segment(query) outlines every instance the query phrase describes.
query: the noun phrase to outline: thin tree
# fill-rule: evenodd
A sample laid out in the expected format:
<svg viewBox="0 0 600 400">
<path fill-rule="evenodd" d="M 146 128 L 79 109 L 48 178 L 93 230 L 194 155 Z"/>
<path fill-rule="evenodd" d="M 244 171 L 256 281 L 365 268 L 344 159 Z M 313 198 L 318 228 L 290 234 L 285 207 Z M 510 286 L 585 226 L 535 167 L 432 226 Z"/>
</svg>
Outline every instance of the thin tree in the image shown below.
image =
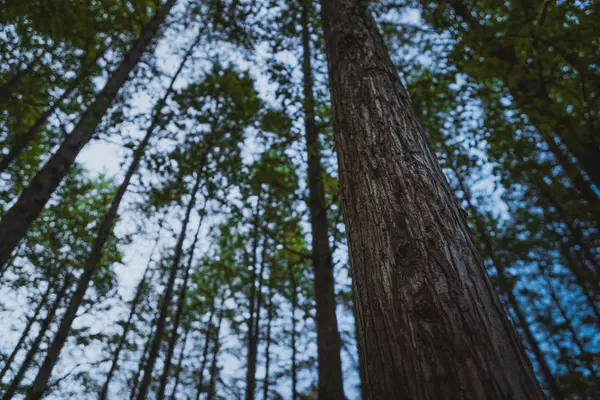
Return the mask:
<svg viewBox="0 0 600 400">
<path fill-rule="evenodd" d="M 109 77 L 106 84 L 94 101 L 82 115 L 75 127 L 56 151 L 36 175 L 13 206 L 7 211 L 0 221 L 0 270 L 3 269 L 11 254 L 28 230 L 30 226 L 39 216 L 52 194 L 67 175 L 72 167 L 77 156 L 84 146 L 90 141 L 95 130 L 131 72 L 139 62 L 142 56 L 156 35 L 171 9 L 175 4 L 177 0 L 167 0 L 164 6 L 160 7 L 152 19 L 146 24 L 139 37 L 128 52 L 119 66 Z"/>
<path fill-rule="evenodd" d="M 303 58 L 302 69 L 303 73 L 304 119 L 308 169 L 308 181 L 310 218 L 312 235 L 312 260 L 313 264 L 316 310 L 316 317 L 319 383 L 318 392 L 319 397 L 323 399 L 344 400 L 342 369 L 340 353 L 341 349 L 341 341 L 337 323 L 334 284 L 334 271 L 331 250 L 329 245 L 327 207 L 322 177 L 319 135 L 317 126 L 315 121 L 309 19 L 312 1 L 302 0 L 302 11 L 301 15 Z"/>
<path fill-rule="evenodd" d="M 408 93 L 403 86 L 368 7 L 369 2 L 358 0 L 321 1 L 332 98 L 335 143 L 337 148 L 344 220 L 348 234 L 356 313 L 359 328 L 358 341 L 363 381 L 363 394 L 366 399 L 410 398 L 417 399 L 477 398 L 494 399 L 540 399 L 544 398 L 529 361 L 501 305 L 471 238 L 467 223 L 429 144 L 412 111 Z"/>
</svg>

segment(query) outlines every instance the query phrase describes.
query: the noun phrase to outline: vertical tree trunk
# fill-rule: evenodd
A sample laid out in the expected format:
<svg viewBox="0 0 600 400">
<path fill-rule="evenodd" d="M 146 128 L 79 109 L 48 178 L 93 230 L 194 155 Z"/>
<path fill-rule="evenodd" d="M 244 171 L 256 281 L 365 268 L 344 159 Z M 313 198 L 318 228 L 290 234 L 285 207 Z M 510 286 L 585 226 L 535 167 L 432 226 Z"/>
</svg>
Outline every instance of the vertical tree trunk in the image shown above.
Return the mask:
<svg viewBox="0 0 600 400">
<path fill-rule="evenodd" d="M 265 342 L 265 375 L 263 385 L 263 400 L 268 400 L 269 396 L 270 382 L 270 356 L 271 334 L 271 328 L 273 317 L 273 298 L 272 300 L 273 292 L 273 283 L 272 272 L 271 270 L 268 282 L 268 292 L 267 296 L 268 300 L 267 313 L 267 324 Z"/>
<path fill-rule="evenodd" d="M 4 366 L 0 372 L 0 385 L 7 372 L 10 370 L 12 363 L 20 350 L 22 345 L 24 344 L 29 334 L 39 315 L 43 309 L 47 304 L 48 296 L 53 292 L 54 286 L 55 281 L 53 280 L 48 283 L 48 286 L 36 308 L 33 314 L 28 319 L 25 327 L 18 341 L 10 354 L 6 360 L 4 360 Z"/>
<path fill-rule="evenodd" d="M 247 323 L 247 344 L 248 348 L 247 355 L 246 385 L 245 400 L 254 400 L 255 390 L 256 358 L 257 340 L 254 329 L 255 325 L 255 320 L 257 289 L 256 285 L 258 256 L 259 236 L 259 229 L 260 195 L 254 218 L 253 241 L 252 271 L 251 276 L 249 299 L 249 317 Z"/>
<path fill-rule="evenodd" d="M 202 211 L 200 220 L 196 231 L 185 271 L 174 319 L 172 333 L 170 338 L 159 387 L 157 395 L 157 400 L 163 400 L 165 391 L 169 376 L 171 367 L 172 359 L 177 341 L 178 337 L 178 331 L 185 306 L 187 298 L 187 293 L 191 269 L 193 264 L 193 259 L 204 216 L 204 211 Z"/>
<path fill-rule="evenodd" d="M 180 381 L 182 366 L 185 355 L 184 355 L 189 335 L 189 330 L 186 330 L 185 332 L 183 341 L 180 350 L 177 364 L 175 374 L 175 381 L 171 393 L 169 397 L 170 400 L 177 400 L 176 395 L 177 391 Z"/>
<path fill-rule="evenodd" d="M 403 398 L 418 399 L 480 398 L 490 399 L 540 399 L 544 396 L 515 332 L 507 318 L 470 237 L 469 229 L 431 148 L 412 111 L 408 94 L 402 85 L 365 1 L 357 0 L 321 1 L 331 86 L 335 139 L 338 156 L 342 204 L 349 245 L 356 313 L 358 319 L 360 360 L 364 378 L 363 395 L 367 400 Z"/>
<path fill-rule="evenodd" d="M 292 400 L 296 400 L 298 396 L 297 385 L 297 363 L 296 322 L 297 298 L 297 285 L 294 267 L 290 265 L 289 269 L 290 273 L 291 291 L 292 313 L 291 318 L 292 318 L 291 331 L 291 340 L 292 358 L 291 362 L 292 396 Z"/>
<path fill-rule="evenodd" d="M 213 346 L 213 351 L 211 364 L 210 371 L 210 376 L 208 392 L 207 400 L 213 400 L 216 395 L 216 383 L 219 374 L 217 362 L 218 362 L 218 356 L 221 344 L 220 337 L 221 326 L 223 317 L 223 310 L 221 310 L 219 314 L 219 318 L 216 331 L 215 338 Z"/>
<path fill-rule="evenodd" d="M 6 391 L 2 400 L 11 400 L 19 387 L 22 380 L 38 352 L 41 344 L 53 321 L 57 311 L 70 286 L 70 280 L 67 275 L 63 284 L 57 293 L 54 302 L 49 310 L 40 327 L 37 337 L 31 345 L 29 350 L 17 373 L 15 375 L 9 387 Z"/>
<path fill-rule="evenodd" d="M 191 192 L 191 197 L 187 207 L 180 234 L 176 245 L 174 258 L 170 270 L 167 285 L 164 294 L 161 298 L 159 308 L 160 311 L 156 325 L 156 332 L 153 338 L 149 353 L 148 360 L 145 366 L 142 379 L 137 397 L 138 400 L 145 400 L 151 381 L 154 367 L 159 351 L 166 325 L 166 321 L 173 294 L 174 286 L 183 250 L 183 246 L 186 234 L 187 226 L 188 226 L 192 211 L 196 203 L 196 197 L 200 187 L 202 174 L 198 171 L 194 186 Z"/>
<path fill-rule="evenodd" d="M 150 349 L 150 346 L 153 340 L 155 333 L 155 329 L 152 330 L 148 338 L 144 344 L 144 347 L 132 382 L 129 399 L 134 400 L 140 382 L 141 374 L 142 374 L 147 361 Z M 153 320 L 156 320 L 158 316 L 158 312 L 156 312 Z"/>
<path fill-rule="evenodd" d="M 215 301 L 215 297 L 213 297 L 209 316 L 208 323 L 205 335 L 205 340 L 203 350 L 201 365 L 198 376 L 198 382 L 196 386 L 197 389 L 196 394 L 196 400 L 199 400 L 201 394 L 204 390 L 204 371 L 208 362 L 208 354 L 210 342 L 211 334 L 212 323 L 216 307 Z"/>
<path fill-rule="evenodd" d="M 311 0 L 302 0 L 302 9 L 301 22 L 302 26 L 304 99 L 305 128 L 308 168 L 309 207 L 312 235 L 312 254 L 316 307 L 316 316 L 319 384 L 318 389 L 318 395 L 320 399 L 344 400 L 342 370 L 340 353 L 341 349 L 341 341 L 337 323 L 334 284 L 334 271 L 331 252 L 329 244 L 327 208 L 322 177 L 319 136 L 314 113 L 314 102 L 311 59 L 309 18 L 312 4 Z"/>
<path fill-rule="evenodd" d="M 152 41 L 169 12 L 177 0 L 167 0 L 166 4 L 158 10 L 156 14 L 145 27 L 140 36 L 126 55 L 118 68 L 112 73 L 104 87 L 90 106 L 83 114 L 74 129 L 36 175 L 17 201 L 5 214 L 0 221 L 0 270 L 4 267 L 12 252 L 42 211 L 53 193 L 70 170 L 77 156 L 81 150 L 89 141 L 98 125 L 122 86 L 126 81 L 130 72 L 136 67 L 146 49 Z"/>
<path fill-rule="evenodd" d="M 160 242 L 164 219 L 159 222 L 160 228 L 143 275 L 137 286 L 136 292 L 131 302 L 131 306 L 129 314 L 124 326 L 123 325 L 123 330 L 116 348 L 113 354 L 113 358 L 103 386 L 99 395 L 99 400 L 106 400 L 111 380 L 117 370 L 120 354 L 127 342 L 127 336 L 131 327 L 138 308 L 142 300 L 142 297 L 149 281 L 151 281 L 154 273 L 151 267 L 154 254 Z"/>
</svg>

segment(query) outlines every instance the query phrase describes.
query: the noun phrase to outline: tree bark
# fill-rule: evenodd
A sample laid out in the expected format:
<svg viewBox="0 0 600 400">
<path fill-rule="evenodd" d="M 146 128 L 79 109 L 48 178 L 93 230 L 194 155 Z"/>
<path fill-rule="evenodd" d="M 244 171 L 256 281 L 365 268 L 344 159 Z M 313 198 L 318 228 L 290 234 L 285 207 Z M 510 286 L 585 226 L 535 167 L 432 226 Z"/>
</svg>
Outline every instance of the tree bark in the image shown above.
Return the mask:
<svg viewBox="0 0 600 400">
<path fill-rule="evenodd" d="M 164 395 L 170 372 L 172 360 L 178 337 L 178 331 L 185 306 L 187 297 L 187 293 L 191 269 L 193 264 L 193 259 L 201 228 L 203 219 L 205 215 L 203 211 L 196 231 L 194 237 L 183 279 L 181 291 L 178 300 L 177 308 L 175 314 L 175 318 L 173 324 L 173 330 L 170 339 L 164 364 L 163 370 L 160 381 L 159 389 L 157 395 L 158 400 L 164 400 Z"/>
<path fill-rule="evenodd" d="M 257 360 L 257 340 L 254 329 L 255 325 L 256 300 L 257 294 L 256 280 L 258 275 L 257 271 L 259 236 L 259 232 L 260 194 L 258 204 L 254 215 L 253 244 L 252 268 L 249 298 L 249 317 L 247 321 L 247 347 L 248 345 L 247 356 L 246 385 L 245 400 L 253 400 L 255 392 L 256 358 Z"/>
<path fill-rule="evenodd" d="M 270 380 L 269 376 L 270 372 L 270 356 L 271 334 L 271 329 L 273 317 L 273 278 L 272 271 L 269 276 L 268 285 L 268 289 L 267 324 L 265 342 L 265 375 L 263 385 L 263 400 L 268 400 L 269 396 L 269 392 Z"/>
<path fill-rule="evenodd" d="M 188 204 L 183 222 L 182 228 L 176 245 L 174 258 L 170 270 L 167 286 L 161 299 L 159 307 L 160 311 L 156 325 L 156 332 L 151 345 L 148 360 L 144 369 L 143 376 L 137 398 L 139 400 L 145 400 L 152 378 L 152 373 L 160 348 L 166 326 L 166 321 L 173 294 L 174 286 L 183 250 L 183 245 L 192 211 L 196 203 L 196 196 L 202 181 L 202 174 L 198 171 L 194 186 L 191 192 L 191 198 Z"/>
<path fill-rule="evenodd" d="M 28 319 L 25 327 L 18 341 L 9 356 L 4 361 L 4 366 L 0 372 L 0 384 L 8 371 L 9 371 L 13 361 L 28 337 L 31 330 L 43 308 L 47 305 L 47 301 L 49 296 L 52 292 L 54 288 L 53 285 L 55 281 L 50 281 L 47 288 L 34 311 L 34 313 Z"/>
<path fill-rule="evenodd" d="M 342 347 L 337 322 L 334 283 L 334 271 L 331 251 L 329 245 L 327 207 L 323 183 L 318 129 L 315 121 L 310 39 L 309 17 L 312 4 L 310 0 L 302 0 L 302 9 L 301 22 L 302 26 L 304 98 L 305 129 L 308 169 L 309 208 L 312 234 L 312 255 L 315 293 L 319 384 L 318 389 L 318 395 L 320 399 L 344 400 L 343 382 L 340 352 Z"/>
<path fill-rule="evenodd" d="M 178 361 L 175 374 L 175 381 L 171 393 L 169 397 L 170 400 L 177 400 L 176 395 L 180 380 L 181 373 L 183 361 L 185 357 L 184 355 L 187 342 L 189 335 L 189 330 L 185 330 L 184 339 L 181 346 L 179 354 Z"/>
<path fill-rule="evenodd" d="M 363 394 L 366 399 L 408 398 L 413 399 L 540 399 L 544 396 L 515 332 L 507 318 L 470 236 L 469 229 L 431 148 L 412 111 L 409 97 L 399 78 L 368 8 L 368 2 L 360 0 L 322 0 L 322 9 L 332 97 L 335 142 L 337 147 L 344 219 L 348 235 L 356 313 L 358 319 L 360 360 L 364 378 Z"/>
<path fill-rule="evenodd" d="M 143 372 L 145 366 L 152 341 L 155 333 L 153 328 L 148 338 L 144 344 L 144 346 L 137 369 L 133 377 L 133 381 L 131 386 L 129 399 L 134 400 L 135 398 L 140 380 L 140 376 Z M 156 320 L 158 316 L 158 312 L 156 312 L 154 316 L 154 320 Z"/>
<path fill-rule="evenodd" d="M 197 389 L 196 394 L 196 400 L 200 400 L 200 396 L 204 389 L 204 371 L 208 362 L 208 354 L 210 342 L 212 326 L 212 323 L 216 307 L 215 301 L 215 297 L 213 297 L 209 316 L 208 323 L 205 335 L 205 340 L 203 350 L 201 365 L 198 376 L 198 382 L 196 386 Z"/>
<path fill-rule="evenodd" d="M 214 342 L 213 347 L 213 351 L 211 364 L 210 371 L 210 376 L 207 400 L 213 400 L 216 395 L 216 382 L 218 378 L 218 373 L 219 373 L 217 364 L 219 351 L 221 346 L 220 335 L 221 327 L 223 316 L 223 310 L 221 310 L 219 314 L 219 318 Z"/>
<path fill-rule="evenodd" d="M 15 375 L 9 387 L 6 391 L 2 400 L 11 400 L 19 387 L 26 373 L 38 352 L 41 344 L 53 321 L 57 311 L 70 286 L 70 280 L 67 275 L 63 284 L 57 293 L 54 302 L 48 312 L 41 325 L 38 333 L 18 371 Z"/>
<path fill-rule="evenodd" d="M 160 8 L 143 30 L 140 36 L 126 55 L 117 70 L 112 73 L 104 87 L 90 106 L 82 115 L 77 125 L 60 146 L 36 175 L 14 205 L 8 210 L 0 221 L 0 270 L 4 267 L 14 249 L 25 235 L 30 226 L 37 218 L 44 208 L 53 193 L 70 170 L 77 156 L 81 150 L 91 139 L 94 131 L 102 119 L 120 89 L 126 81 L 130 72 L 135 68 L 145 51 L 156 35 L 159 29 L 169 12 L 177 0 L 167 0 L 166 4 Z"/>
<path fill-rule="evenodd" d="M 296 321 L 297 299 L 297 284 L 294 267 L 293 265 L 290 265 L 289 270 L 290 274 L 291 292 L 292 314 L 291 316 L 292 320 L 291 327 L 291 348 L 292 352 L 291 367 L 292 393 L 292 400 L 296 400 L 298 398 L 297 381 L 297 364 Z"/>
</svg>

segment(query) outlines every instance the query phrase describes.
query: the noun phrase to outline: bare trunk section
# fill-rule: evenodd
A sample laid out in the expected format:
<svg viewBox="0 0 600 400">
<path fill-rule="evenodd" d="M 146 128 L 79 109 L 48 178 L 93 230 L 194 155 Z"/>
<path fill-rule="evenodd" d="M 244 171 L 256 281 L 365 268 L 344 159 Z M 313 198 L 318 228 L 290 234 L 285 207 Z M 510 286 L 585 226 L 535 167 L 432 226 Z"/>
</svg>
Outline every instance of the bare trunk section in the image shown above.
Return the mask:
<svg viewBox="0 0 600 400">
<path fill-rule="evenodd" d="M 196 394 L 196 400 L 199 400 L 201 394 L 204 390 L 204 371 L 208 362 L 210 339 L 211 337 L 212 323 L 216 308 L 215 297 L 213 297 L 209 316 L 208 323 L 205 335 L 205 340 L 203 350 L 201 365 L 198 376 L 198 382 L 196 386 L 197 389 Z"/>
<path fill-rule="evenodd" d="M 57 311 L 63 299 L 67 293 L 70 285 L 70 280 L 67 275 L 63 284 L 57 293 L 56 297 L 43 322 L 40 327 L 37 337 L 31 345 L 29 350 L 17 373 L 15 375 L 9 387 L 6 391 L 2 400 L 8 400 L 12 399 L 19 387 L 21 382 L 39 350 L 41 344 L 53 321 Z"/>
<path fill-rule="evenodd" d="M 419 400 L 432 399 L 544 399 L 543 394 L 515 332 L 507 318 L 470 236 L 469 229 L 431 148 L 412 111 L 410 101 L 365 2 L 358 0 L 321 1 L 325 28 L 325 43 L 330 74 L 335 138 L 338 155 L 343 210 L 349 245 L 356 313 L 359 329 L 358 344 L 363 375 L 363 394 L 366 399 L 384 399 L 407 398 Z"/>
<path fill-rule="evenodd" d="M 327 207 L 323 183 L 318 130 L 315 122 L 313 86 L 311 60 L 309 17 L 312 3 L 308 0 L 303 0 L 301 21 L 302 27 L 303 59 L 305 131 L 308 163 L 308 180 L 310 217 L 312 234 L 312 254 L 316 307 L 316 316 L 319 384 L 318 393 L 320 399 L 344 400 L 343 382 L 340 352 L 341 348 L 341 341 L 337 323 L 334 283 L 334 271 L 331 251 L 329 245 Z"/>
<path fill-rule="evenodd" d="M 248 345 L 247 356 L 246 385 L 245 400 L 253 400 L 255 392 L 256 358 L 257 360 L 257 342 L 258 338 L 255 335 L 255 313 L 257 292 L 256 281 L 258 275 L 257 270 L 259 239 L 259 230 L 260 196 L 259 197 L 254 217 L 253 242 L 252 269 L 249 298 L 249 317 L 247 321 L 247 347 Z"/>
<path fill-rule="evenodd" d="M 292 358 L 291 363 L 292 395 L 292 400 L 296 400 L 298 398 L 297 383 L 297 346 L 296 339 L 297 335 L 296 328 L 296 321 L 297 299 L 297 283 L 296 279 L 294 266 L 290 266 L 289 269 L 290 273 L 292 310 L 291 339 Z"/>
<path fill-rule="evenodd" d="M 58 186 L 69 172 L 77 156 L 81 150 L 92 138 L 93 133 L 120 89 L 126 81 L 131 71 L 135 68 L 145 51 L 156 35 L 160 27 L 177 0 L 167 0 L 166 4 L 161 8 L 145 27 L 140 36 L 126 55 L 117 70 L 112 73 L 104 87 L 90 107 L 84 112 L 75 128 L 65 139 L 59 148 L 39 171 L 14 205 L 8 210 L 0 221 L 0 270 L 4 267 L 14 249 L 25 235 L 31 224 L 35 221 Z M 28 398 L 32 399 L 42 395 L 31 392 Z M 35 391 L 44 390 L 36 386 Z"/>
<path fill-rule="evenodd" d="M 177 400 L 176 395 L 177 391 L 180 381 L 182 366 L 185 355 L 184 355 L 189 335 L 189 330 L 185 330 L 184 339 L 181 346 L 178 358 L 178 362 L 176 367 L 175 376 L 175 381 L 171 393 L 169 397 L 170 400 Z"/>
<path fill-rule="evenodd" d="M 142 300 L 143 294 L 148 284 L 152 279 L 154 272 L 151 268 L 153 257 L 161 238 L 163 220 L 160 221 L 160 228 L 155 243 L 151 251 L 150 256 L 143 275 L 142 278 L 138 284 L 135 295 L 131 302 L 130 312 L 123 328 L 123 330 L 116 348 L 114 352 L 112 361 L 104 383 L 99 396 L 99 400 L 106 400 L 112 378 L 117 370 L 121 352 L 127 342 L 127 336 L 132 326 L 133 320 L 137 313 L 137 310 Z"/>
<path fill-rule="evenodd" d="M 47 304 L 48 296 L 53 292 L 54 286 L 55 281 L 50 281 L 47 288 L 34 311 L 31 317 L 28 318 L 26 325 L 18 341 L 10 354 L 6 360 L 4 360 L 4 366 L 0 372 L 0 385 L 6 374 L 10 369 L 13 362 L 16 356 L 25 342 L 30 333 L 31 329 L 36 322 L 39 315 L 43 309 Z"/>
<path fill-rule="evenodd" d="M 163 400 L 165 391 L 169 376 L 174 352 L 178 337 L 178 331 L 186 303 L 190 274 L 193 263 L 193 259 L 199 236 L 204 216 L 204 211 L 202 211 L 200 220 L 196 231 L 194 237 L 183 279 L 181 291 L 179 295 L 177 307 L 173 324 L 173 328 L 168 347 L 167 354 L 165 358 L 164 366 L 160 381 L 160 385 L 157 395 L 157 400 Z"/>
<path fill-rule="evenodd" d="M 129 399 L 134 400 L 140 382 L 141 374 L 143 373 L 144 367 L 148 358 L 151 343 L 152 343 L 155 332 L 153 328 L 148 338 L 144 344 L 143 350 L 131 385 Z M 156 320 L 158 316 L 158 312 L 154 315 L 154 320 Z"/>
<path fill-rule="evenodd" d="M 217 362 L 221 344 L 220 337 L 221 326 L 223 318 L 223 310 L 221 310 L 219 314 L 219 318 L 214 342 L 213 347 L 213 351 L 211 364 L 210 369 L 210 376 L 208 392 L 207 400 L 213 400 L 216 395 L 216 382 L 218 378 L 218 367 Z"/>
<path fill-rule="evenodd" d="M 271 329 L 273 317 L 273 298 L 272 300 L 273 292 L 273 284 L 272 271 L 269 276 L 268 285 L 268 292 L 267 296 L 268 300 L 267 313 L 267 324 L 265 342 L 265 375 L 263 385 L 263 400 L 268 400 L 269 396 L 270 382 L 270 356 L 271 334 Z"/>
</svg>

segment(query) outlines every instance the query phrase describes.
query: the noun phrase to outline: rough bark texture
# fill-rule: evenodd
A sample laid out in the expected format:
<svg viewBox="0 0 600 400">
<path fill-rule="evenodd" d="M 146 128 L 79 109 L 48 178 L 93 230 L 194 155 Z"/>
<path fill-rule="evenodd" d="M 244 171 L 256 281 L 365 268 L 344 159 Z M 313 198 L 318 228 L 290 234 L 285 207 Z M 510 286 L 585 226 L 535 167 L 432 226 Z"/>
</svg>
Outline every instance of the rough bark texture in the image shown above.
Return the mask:
<svg viewBox="0 0 600 400">
<path fill-rule="evenodd" d="M 468 227 L 431 148 L 412 111 L 409 97 L 398 76 L 365 1 L 355 0 L 322 0 L 322 5 L 331 87 L 335 132 L 345 225 L 348 233 L 349 249 L 359 333 L 358 344 L 363 375 L 363 396 L 367 399 L 544 399 L 530 364 L 507 318 L 472 242 Z"/>
<path fill-rule="evenodd" d="M 341 348 L 341 341 L 337 323 L 334 284 L 334 272 L 331 251 L 329 246 L 327 208 L 323 183 L 318 130 L 315 122 L 313 86 L 311 60 L 309 18 L 311 1 L 303 0 L 301 21 L 302 27 L 304 95 L 305 133 L 307 150 L 309 202 L 310 218 L 312 234 L 312 260 L 313 264 L 315 293 L 319 383 L 318 394 L 320 399 L 344 400 L 343 382 L 340 352 Z"/>
<path fill-rule="evenodd" d="M 0 270 L 4 267 L 14 249 L 25 235 L 29 227 L 38 217 L 53 193 L 70 170 L 78 154 L 91 138 L 93 133 L 120 89 L 127 79 L 129 74 L 137 65 L 146 49 L 152 41 L 176 0 L 167 0 L 166 4 L 161 8 L 145 27 L 140 36 L 126 55 L 118 68 L 112 73 L 104 87 L 90 106 L 83 114 L 78 123 L 61 145 L 36 175 L 17 201 L 5 214 L 0 222 Z"/>
</svg>

